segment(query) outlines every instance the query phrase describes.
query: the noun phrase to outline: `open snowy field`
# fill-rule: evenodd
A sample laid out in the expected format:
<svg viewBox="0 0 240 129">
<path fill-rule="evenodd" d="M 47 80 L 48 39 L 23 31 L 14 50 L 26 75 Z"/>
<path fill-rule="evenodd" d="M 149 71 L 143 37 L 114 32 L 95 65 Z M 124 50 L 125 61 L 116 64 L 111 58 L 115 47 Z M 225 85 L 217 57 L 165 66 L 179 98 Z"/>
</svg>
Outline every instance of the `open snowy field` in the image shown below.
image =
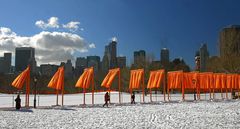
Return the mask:
<svg viewBox="0 0 240 129">
<path fill-rule="evenodd" d="M 201 98 L 207 100 L 195 101 L 189 101 L 193 99 L 193 95 L 187 95 L 187 101 L 181 103 L 181 95 L 179 94 L 171 95 L 172 102 L 163 102 L 163 96 L 159 94 L 157 96 L 153 95 L 153 99 L 154 103 L 150 103 L 149 95 L 145 97 L 146 104 L 139 103 L 141 100 L 140 95 L 136 94 L 136 100 L 137 104 L 133 105 L 129 104 L 130 98 L 129 94 L 125 93 L 122 94 L 122 99 L 125 104 L 118 104 L 118 93 L 111 93 L 112 103 L 109 108 L 102 108 L 104 93 L 97 93 L 95 96 L 95 105 L 91 106 L 91 94 L 86 96 L 87 107 L 78 104 L 82 104 L 83 94 L 65 95 L 64 99 L 66 106 L 62 107 L 50 106 L 56 104 L 56 96 L 52 95 L 41 95 L 39 98 L 39 105 L 41 106 L 36 109 L 27 109 L 23 108 L 22 110 L 18 111 L 12 108 L 0 108 L 0 128 L 53 128 L 51 129 L 60 128 L 137 128 L 209 128 L 240 128 L 240 100 L 221 100 L 220 94 L 215 95 L 218 100 L 210 101 L 208 99 L 208 95 L 202 95 Z M 12 95 L 0 95 L 0 103 L 1 107 L 11 107 Z M 32 105 L 33 97 L 32 95 L 30 98 L 30 106 Z M 24 104 L 24 98 L 22 94 L 21 98 L 23 100 L 22 104 Z"/>
</svg>

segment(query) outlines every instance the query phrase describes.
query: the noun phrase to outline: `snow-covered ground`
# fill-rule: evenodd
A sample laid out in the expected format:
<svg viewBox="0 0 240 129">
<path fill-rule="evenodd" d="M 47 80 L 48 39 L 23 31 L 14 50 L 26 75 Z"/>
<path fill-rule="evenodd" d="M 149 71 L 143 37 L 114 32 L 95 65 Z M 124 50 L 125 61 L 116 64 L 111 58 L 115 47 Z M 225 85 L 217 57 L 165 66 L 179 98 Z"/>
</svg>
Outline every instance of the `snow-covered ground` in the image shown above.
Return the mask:
<svg viewBox="0 0 240 129">
<path fill-rule="evenodd" d="M 24 108 L 17 112 L 14 108 L 0 108 L 0 128 L 54 128 L 131 128 L 196 128 L 240 128 L 240 100 L 222 100 L 220 94 L 216 94 L 217 100 L 209 101 L 209 96 L 204 94 L 200 97 L 204 100 L 198 101 L 190 101 L 194 98 L 192 94 L 186 95 L 186 100 L 188 101 L 181 102 L 181 94 L 177 94 L 171 95 L 171 102 L 163 102 L 163 95 L 159 94 L 153 94 L 153 103 L 150 103 L 149 94 L 145 98 L 145 103 L 140 103 L 142 100 L 141 95 L 137 94 L 136 99 L 137 104 L 133 105 L 129 104 L 130 99 L 130 95 L 126 93 L 122 93 L 122 100 L 123 104 L 118 104 L 118 92 L 111 93 L 111 100 L 112 104 L 107 108 L 102 108 L 104 93 L 95 93 L 95 105 L 91 106 L 91 94 L 86 94 L 86 100 L 87 106 L 79 105 L 83 103 L 83 95 L 79 94 L 65 95 L 64 100 L 64 104 L 67 105 L 63 107 L 57 106 L 50 106 L 56 104 L 56 95 L 39 95 L 39 105 L 41 106 L 36 109 L 26 109 Z M 0 97 L 0 107 L 12 107 L 12 95 L 1 94 Z M 30 96 L 30 106 L 32 106 L 33 96 Z M 24 106 L 24 96 L 22 95 L 21 97 L 23 101 L 22 103 Z M 59 95 L 59 105 L 61 100 Z"/>
</svg>

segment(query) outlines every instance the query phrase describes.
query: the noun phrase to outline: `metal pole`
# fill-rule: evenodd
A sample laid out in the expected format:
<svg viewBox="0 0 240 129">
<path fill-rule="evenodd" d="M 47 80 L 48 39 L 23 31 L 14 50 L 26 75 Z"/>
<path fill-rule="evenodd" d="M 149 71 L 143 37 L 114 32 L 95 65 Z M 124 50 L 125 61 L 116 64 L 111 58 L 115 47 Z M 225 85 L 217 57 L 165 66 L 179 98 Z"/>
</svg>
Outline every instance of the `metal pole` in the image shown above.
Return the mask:
<svg viewBox="0 0 240 129">
<path fill-rule="evenodd" d="M 37 81 L 35 79 L 34 81 L 34 108 L 36 108 L 36 91 L 37 93 L 36 85 Z"/>
</svg>

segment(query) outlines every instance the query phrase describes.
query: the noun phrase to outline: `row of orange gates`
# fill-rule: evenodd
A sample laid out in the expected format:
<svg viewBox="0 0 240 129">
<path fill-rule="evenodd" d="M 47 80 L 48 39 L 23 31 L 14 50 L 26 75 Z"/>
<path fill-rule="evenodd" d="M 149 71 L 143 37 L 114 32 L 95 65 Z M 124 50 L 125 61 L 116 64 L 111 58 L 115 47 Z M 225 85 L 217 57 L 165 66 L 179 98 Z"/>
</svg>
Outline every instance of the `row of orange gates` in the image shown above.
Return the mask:
<svg viewBox="0 0 240 129">
<path fill-rule="evenodd" d="M 193 72 L 173 71 L 166 74 L 164 70 L 157 70 L 155 71 L 150 71 L 150 76 L 146 88 L 150 89 L 150 98 L 152 102 L 152 93 L 151 95 L 152 90 L 157 90 L 162 84 L 164 96 L 164 102 L 166 99 L 166 86 L 167 88 L 168 100 L 170 99 L 169 95 L 171 90 L 178 90 L 182 92 L 182 100 L 186 99 L 185 98 L 185 91 L 193 91 L 197 93 L 197 98 L 200 99 L 200 93 L 210 93 L 210 99 L 214 99 L 214 93 L 221 92 L 222 99 L 224 91 L 226 94 L 226 98 L 228 98 L 228 92 L 240 91 L 240 74 L 230 74 L 220 73 L 204 72 L 206 73 Z M 78 80 L 75 86 L 83 89 L 84 96 L 84 100 L 83 104 L 85 104 L 85 97 L 86 89 L 89 89 L 91 85 L 92 93 L 92 104 L 94 104 L 94 71 L 93 67 L 89 68 L 86 68 L 83 73 Z M 143 103 L 144 101 L 144 92 L 145 88 L 144 77 L 144 69 L 139 69 L 135 70 L 131 70 L 130 75 L 129 90 L 132 95 L 133 90 L 142 90 Z M 58 106 L 58 97 L 59 91 L 61 91 L 62 97 L 62 106 L 64 101 L 64 67 L 59 67 L 59 68 L 50 81 L 48 87 L 56 89 L 56 93 L 57 97 L 56 103 Z M 12 82 L 12 86 L 13 86 L 19 89 L 23 87 L 25 81 L 26 84 L 26 101 L 25 105 L 29 106 L 30 82 L 30 68 L 29 66 Z M 114 69 L 110 69 L 108 73 L 102 82 L 101 86 L 107 88 L 110 93 L 110 88 L 114 79 L 118 76 L 119 103 L 121 103 L 121 79 L 120 68 L 116 68 Z"/>
</svg>

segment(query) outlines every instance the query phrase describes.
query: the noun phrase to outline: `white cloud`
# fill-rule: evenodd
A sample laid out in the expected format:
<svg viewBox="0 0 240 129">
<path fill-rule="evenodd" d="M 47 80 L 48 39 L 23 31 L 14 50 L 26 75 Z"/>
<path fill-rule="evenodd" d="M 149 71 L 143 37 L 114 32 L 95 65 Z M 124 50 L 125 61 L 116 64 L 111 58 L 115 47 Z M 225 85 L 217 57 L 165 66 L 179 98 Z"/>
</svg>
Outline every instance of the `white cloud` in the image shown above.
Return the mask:
<svg viewBox="0 0 240 129">
<path fill-rule="evenodd" d="M 63 24 L 63 28 L 68 29 L 69 29 L 69 30 L 74 32 L 74 31 L 78 30 L 80 23 L 81 22 L 70 21 L 72 22 L 66 23 L 68 24 Z M 82 27 L 81 30 L 83 29 Z"/>
<path fill-rule="evenodd" d="M 57 17 L 51 17 L 49 18 L 47 23 L 42 20 L 39 20 L 35 22 L 35 25 L 40 28 L 44 29 L 51 28 L 59 28 L 59 24 L 58 19 Z"/>
<path fill-rule="evenodd" d="M 89 48 L 96 48 L 96 47 L 94 43 L 90 43 L 92 44 L 89 44 Z"/>
<path fill-rule="evenodd" d="M 38 64 L 47 63 L 51 63 L 58 64 L 62 61 L 66 61 L 68 59 L 74 59 L 73 53 L 78 52 L 86 52 L 91 48 L 95 48 L 95 44 L 89 44 L 80 36 L 76 34 L 64 32 L 52 32 L 44 31 L 29 37 L 20 36 L 18 35 L 10 29 L 9 28 L 1 27 L 0 30 L 0 53 L 6 52 L 6 51 L 14 53 L 16 47 L 34 47 L 36 52 L 36 53 L 35 57 L 38 62 Z"/>
</svg>

